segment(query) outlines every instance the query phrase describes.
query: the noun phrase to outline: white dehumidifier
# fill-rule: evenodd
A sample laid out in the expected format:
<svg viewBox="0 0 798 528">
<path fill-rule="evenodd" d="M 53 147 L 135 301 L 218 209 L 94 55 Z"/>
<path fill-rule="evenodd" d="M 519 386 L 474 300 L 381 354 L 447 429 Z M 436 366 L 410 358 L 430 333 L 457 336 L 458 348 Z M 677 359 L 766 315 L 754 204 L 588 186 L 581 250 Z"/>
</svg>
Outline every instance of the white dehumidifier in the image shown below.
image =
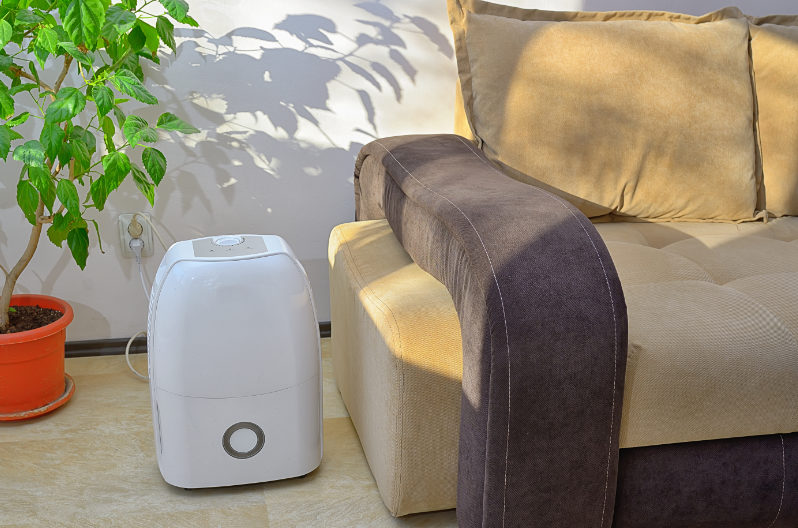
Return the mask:
<svg viewBox="0 0 798 528">
<path fill-rule="evenodd" d="M 243 235 L 211 237 L 178 242 L 168 250 L 160 265 L 152 288 L 148 322 L 149 375 L 158 466 L 166 483 L 185 488 L 215 487 L 269 481 L 305 475 L 319 466 L 322 455 L 322 426 L 320 348 L 318 328 L 310 286 L 305 272 L 285 241 L 277 236 Z"/>
</svg>

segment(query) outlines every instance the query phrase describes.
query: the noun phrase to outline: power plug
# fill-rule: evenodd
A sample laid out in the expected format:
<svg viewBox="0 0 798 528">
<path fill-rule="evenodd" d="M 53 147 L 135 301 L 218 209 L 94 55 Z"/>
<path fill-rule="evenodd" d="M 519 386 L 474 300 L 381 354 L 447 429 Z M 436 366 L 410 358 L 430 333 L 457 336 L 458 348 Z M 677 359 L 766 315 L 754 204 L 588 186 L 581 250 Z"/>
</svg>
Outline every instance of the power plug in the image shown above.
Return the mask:
<svg viewBox="0 0 798 528">
<path fill-rule="evenodd" d="M 119 215 L 118 220 L 121 254 L 127 258 L 135 258 L 135 254 L 130 245 L 131 240 L 136 239 L 140 239 L 143 243 L 141 255 L 144 257 L 152 256 L 154 248 L 152 230 L 150 224 L 145 220 L 141 220 L 135 216 L 145 216 L 150 219 L 150 215 L 146 213 L 128 213 Z"/>
<path fill-rule="evenodd" d="M 138 219 L 139 215 L 135 213 L 127 227 L 127 231 L 133 239 L 140 239 L 143 233 L 143 227 Z"/>
</svg>

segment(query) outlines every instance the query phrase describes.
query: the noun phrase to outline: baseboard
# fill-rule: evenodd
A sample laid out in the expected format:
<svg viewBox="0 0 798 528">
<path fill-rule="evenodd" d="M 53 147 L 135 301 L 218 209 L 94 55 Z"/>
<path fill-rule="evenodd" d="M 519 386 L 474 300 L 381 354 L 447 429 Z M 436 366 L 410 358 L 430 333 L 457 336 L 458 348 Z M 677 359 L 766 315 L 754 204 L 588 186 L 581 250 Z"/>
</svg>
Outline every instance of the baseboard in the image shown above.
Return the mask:
<svg viewBox="0 0 798 528">
<path fill-rule="evenodd" d="M 326 338 L 331 337 L 331 323 L 330 321 L 326 321 L 324 322 L 320 322 L 319 325 L 320 337 L 322 338 Z"/>
<path fill-rule="evenodd" d="M 118 355 L 124 354 L 129 338 L 113 338 L 111 339 L 83 340 L 66 342 L 65 347 L 65 355 L 67 358 Z M 130 353 L 146 353 L 146 337 L 141 336 L 134 339 L 130 349 Z M 331 333 L 331 324 L 329 321 L 319 322 L 319 332 L 321 338 L 330 337 Z"/>
</svg>

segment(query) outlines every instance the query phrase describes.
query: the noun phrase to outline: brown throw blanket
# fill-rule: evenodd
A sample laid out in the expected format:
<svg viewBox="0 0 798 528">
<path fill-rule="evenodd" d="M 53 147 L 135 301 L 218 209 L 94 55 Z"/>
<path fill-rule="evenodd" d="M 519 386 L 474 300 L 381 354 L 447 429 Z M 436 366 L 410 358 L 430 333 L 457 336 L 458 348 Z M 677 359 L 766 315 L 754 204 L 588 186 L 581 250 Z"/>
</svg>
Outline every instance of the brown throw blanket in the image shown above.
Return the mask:
<svg viewBox="0 0 798 528">
<path fill-rule="evenodd" d="M 448 287 L 460 317 L 464 355 L 457 514 L 460 526 L 603 528 L 612 526 L 618 464 L 618 442 L 627 346 L 626 309 L 620 283 L 608 251 L 590 221 L 574 207 L 550 193 L 516 181 L 497 171 L 470 143 L 456 135 L 385 138 L 365 146 L 357 161 L 355 179 L 358 220 L 387 218 L 395 234 L 416 263 Z"/>
</svg>

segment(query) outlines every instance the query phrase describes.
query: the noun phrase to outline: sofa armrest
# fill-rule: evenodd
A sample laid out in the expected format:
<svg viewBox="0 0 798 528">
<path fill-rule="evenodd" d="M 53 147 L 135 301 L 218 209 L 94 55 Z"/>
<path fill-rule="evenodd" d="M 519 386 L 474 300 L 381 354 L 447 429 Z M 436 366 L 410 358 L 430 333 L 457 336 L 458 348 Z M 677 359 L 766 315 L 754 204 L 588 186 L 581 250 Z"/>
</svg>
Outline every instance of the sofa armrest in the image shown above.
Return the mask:
<svg viewBox="0 0 798 528">
<path fill-rule="evenodd" d="M 355 179 L 358 220 L 385 218 L 414 261 L 448 287 L 460 318 L 464 353 L 458 484 L 458 517 L 460 526 L 532 526 L 609 527 L 612 523 L 618 459 L 618 443 L 627 343 L 626 309 L 620 283 L 606 247 L 589 220 L 570 204 L 543 190 L 513 180 L 495 169 L 468 141 L 454 134 L 384 138 L 364 146 L 356 162 Z"/>
</svg>

